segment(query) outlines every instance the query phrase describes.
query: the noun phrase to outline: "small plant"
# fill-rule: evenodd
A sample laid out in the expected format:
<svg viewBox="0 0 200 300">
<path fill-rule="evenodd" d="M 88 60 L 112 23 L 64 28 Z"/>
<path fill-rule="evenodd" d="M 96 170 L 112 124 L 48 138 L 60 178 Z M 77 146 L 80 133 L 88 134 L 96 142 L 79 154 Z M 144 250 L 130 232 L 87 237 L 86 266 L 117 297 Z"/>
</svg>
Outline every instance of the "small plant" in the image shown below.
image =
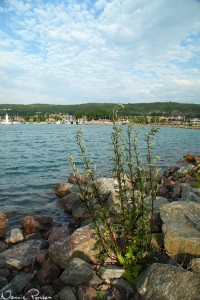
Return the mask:
<svg viewBox="0 0 200 300">
<path fill-rule="evenodd" d="M 76 135 L 76 139 L 79 146 L 84 164 L 85 173 L 88 183 L 85 187 L 78 182 L 81 200 L 86 206 L 93 227 L 96 233 L 96 246 L 98 249 L 98 258 L 104 261 L 108 257 L 121 265 L 125 268 L 125 276 L 128 281 L 133 284 L 139 273 L 142 260 L 148 255 L 149 247 L 153 225 L 154 211 L 154 203 L 158 186 L 156 182 L 158 171 L 155 165 L 158 158 L 153 155 L 154 137 L 158 129 L 153 127 L 149 132 L 142 128 L 138 129 L 134 134 L 132 131 L 133 127 L 129 125 L 126 129 L 117 125 L 117 117 L 119 106 L 117 106 L 113 112 L 113 131 L 112 135 L 113 147 L 113 170 L 118 183 L 115 187 L 117 213 L 113 215 L 112 208 L 106 205 L 106 200 L 102 195 L 98 183 L 95 177 L 95 172 L 96 168 L 93 164 L 92 156 L 88 158 L 86 149 L 83 138 L 83 131 L 79 130 Z M 146 159 L 143 158 L 140 152 L 138 144 L 138 140 L 142 133 L 144 133 L 144 140 L 146 144 Z M 72 168 L 74 175 L 79 173 L 71 155 L 68 159 Z"/>
</svg>

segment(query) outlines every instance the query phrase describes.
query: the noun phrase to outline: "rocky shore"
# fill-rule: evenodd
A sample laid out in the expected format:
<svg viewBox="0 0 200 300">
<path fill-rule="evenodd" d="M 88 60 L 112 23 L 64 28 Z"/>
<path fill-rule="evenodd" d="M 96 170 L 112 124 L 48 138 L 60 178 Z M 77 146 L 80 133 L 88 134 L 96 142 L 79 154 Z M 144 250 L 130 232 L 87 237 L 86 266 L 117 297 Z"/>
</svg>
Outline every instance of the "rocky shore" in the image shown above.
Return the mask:
<svg viewBox="0 0 200 300">
<path fill-rule="evenodd" d="M 96 251 L 94 247 L 95 241 L 95 235 L 88 220 L 87 212 L 79 197 L 79 189 L 77 185 L 77 178 L 70 176 L 67 182 L 59 184 L 54 190 L 59 197 L 58 200 L 66 212 L 71 213 L 71 220 L 68 226 L 55 223 L 51 217 L 45 216 L 27 216 L 23 219 L 21 228 L 12 228 L 10 237 L 5 237 L 9 225 L 9 221 L 4 214 L 0 212 L 0 299 L 33 299 L 77 300 L 110 299 L 123 300 L 127 299 L 136 300 L 166 300 L 170 299 L 177 300 L 200 300 L 200 157 L 189 152 L 182 162 L 170 167 L 157 179 L 160 184 L 155 202 L 156 216 L 154 232 L 151 243 L 154 250 L 145 262 L 134 287 L 129 284 L 124 278 L 124 269 L 108 260 L 105 264 L 99 264 L 95 257 Z M 116 214 L 115 204 L 117 200 L 115 194 L 116 178 L 100 178 L 98 181 L 102 195 L 106 196 L 106 205 Z M 83 185 L 87 184 L 84 176 L 79 174 L 79 180 Z"/>
</svg>

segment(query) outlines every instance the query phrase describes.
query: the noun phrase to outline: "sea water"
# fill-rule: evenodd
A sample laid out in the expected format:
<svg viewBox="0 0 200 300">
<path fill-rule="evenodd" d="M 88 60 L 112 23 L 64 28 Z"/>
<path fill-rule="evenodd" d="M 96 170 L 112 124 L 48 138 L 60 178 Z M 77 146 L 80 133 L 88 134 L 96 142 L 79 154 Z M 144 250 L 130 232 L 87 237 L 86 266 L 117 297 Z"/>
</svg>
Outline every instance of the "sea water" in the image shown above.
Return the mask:
<svg viewBox="0 0 200 300">
<path fill-rule="evenodd" d="M 108 125 L 84 125 L 54 124 L 17 124 L 15 125 L 0 126 L 0 211 L 5 212 L 12 226 L 19 226 L 23 217 L 27 215 L 38 214 L 52 216 L 56 221 L 61 223 L 68 222 L 69 216 L 60 206 L 58 198 L 55 196 L 54 189 L 57 184 L 61 182 L 66 182 L 72 171 L 67 160 L 67 155 L 72 155 L 80 172 L 83 170 L 84 165 L 81 158 L 75 137 L 77 130 L 84 129 L 84 139 L 88 153 L 93 155 L 93 161 L 97 168 L 97 176 L 107 177 L 112 176 L 112 126 Z M 177 128 L 166 128 L 162 127 L 156 136 L 155 153 L 160 156 L 159 167 L 163 169 L 175 164 L 179 160 L 189 151 L 200 154 L 200 131 L 196 130 Z M 142 140 L 138 142 L 142 152 L 146 150 Z M 146 130 L 151 130 L 147 126 Z"/>
</svg>

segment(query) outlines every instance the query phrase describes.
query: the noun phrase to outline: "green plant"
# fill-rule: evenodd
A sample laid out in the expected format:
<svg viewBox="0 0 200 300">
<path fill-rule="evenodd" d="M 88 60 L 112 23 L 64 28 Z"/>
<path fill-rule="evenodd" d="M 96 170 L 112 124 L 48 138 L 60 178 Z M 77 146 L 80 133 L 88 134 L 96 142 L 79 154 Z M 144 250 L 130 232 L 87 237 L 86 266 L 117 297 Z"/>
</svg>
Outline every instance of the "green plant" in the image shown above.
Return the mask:
<svg viewBox="0 0 200 300">
<path fill-rule="evenodd" d="M 117 262 L 125 268 L 125 276 L 132 285 L 140 270 L 142 261 L 148 254 L 152 230 L 154 214 L 154 203 L 158 186 L 156 182 L 156 178 L 158 171 L 155 165 L 157 157 L 153 155 L 154 138 L 158 128 L 153 128 L 149 131 L 143 128 L 138 129 L 133 134 L 131 125 L 127 126 L 126 130 L 117 124 L 119 105 L 113 110 L 113 130 L 112 134 L 113 148 L 113 170 L 118 183 L 115 187 L 117 212 L 114 216 L 111 207 L 106 205 L 106 199 L 102 196 L 98 182 L 95 177 L 95 172 L 96 168 L 93 164 L 92 157 L 88 157 L 83 138 L 83 131 L 79 130 L 76 135 L 76 140 L 83 158 L 85 172 L 88 182 L 86 186 L 81 185 L 79 181 L 77 182 L 80 189 L 80 196 L 82 201 L 86 206 L 93 227 L 96 233 L 96 244 L 99 253 L 97 257 L 103 261 L 107 257 Z M 144 140 L 146 144 L 146 161 L 140 152 L 138 140 L 141 134 L 144 134 Z M 78 172 L 72 156 L 67 157 L 75 175 Z"/>
</svg>

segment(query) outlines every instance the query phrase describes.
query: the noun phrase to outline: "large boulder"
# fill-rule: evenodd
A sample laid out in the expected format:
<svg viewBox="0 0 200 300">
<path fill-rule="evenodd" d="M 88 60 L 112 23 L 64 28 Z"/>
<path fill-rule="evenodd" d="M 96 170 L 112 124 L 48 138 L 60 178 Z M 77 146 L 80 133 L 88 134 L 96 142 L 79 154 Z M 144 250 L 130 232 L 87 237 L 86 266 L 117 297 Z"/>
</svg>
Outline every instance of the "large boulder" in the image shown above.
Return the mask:
<svg viewBox="0 0 200 300">
<path fill-rule="evenodd" d="M 23 224 L 23 228 L 26 234 L 30 234 L 38 232 L 43 232 L 47 231 L 51 229 L 53 225 L 53 220 L 51 217 L 43 216 L 27 216 L 23 219 L 22 226 Z"/>
<path fill-rule="evenodd" d="M 92 230 L 90 225 L 88 225 L 78 229 L 71 235 L 67 237 L 63 238 L 60 239 L 50 245 L 49 250 L 49 255 L 53 262 L 59 266 L 60 268 L 65 269 L 67 266 L 71 258 L 76 257 L 78 257 L 90 262 L 91 261 L 96 262 L 95 255 L 97 254 L 97 250 L 95 248 L 96 239 L 94 230 L 93 229 Z"/>
<path fill-rule="evenodd" d="M 65 284 L 66 285 L 73 285 L 71 286 L 83 284 L 88 282 L 94 277 L 95 273 L 90 264 L 79 258 L 75 257 L 70 260 L 68 265 L 62 274 L 61 273 L 60 279 L 61 283 Z"/>
<path fill-rule="evenodd" d="M 2 212 L 0 212 L 0 238 L 2 238 L 6 233 L 7 229 L 9 225 L 8 221 L 4 213 Z"/>
<path fill-rule="evenodd" d="M 0 262 L 2 261 L 7 264 L 20 270 L 21 269 L 32 264 L 35 257 L 39 252 L 40 250 L 45 248 L 47 247 L 47 243 L 43 240 L 29 240 L 16 245 L 15 245 L 4 251 L 0 254 Z"/>
<path fill-rule="evenodd" d="M 68 178 L 68 182 L 72 184 L 87 184 L 88 180 L 88 179 L 85 174 L 84 174 L 76 173 L 78 174 L 73 174 Z"/>
<path fill-rule="evenodd" d="M 183 260 L 186 262 L 193 257 L 200 256 L 200 204 L 193 202 L 174 202 L 167 204 L 160 206 L 160 215 L 163 222 L 162 228 L 164 235 L 164 245 L 166 250 L 172 257 Z"/>
<path fill-rule="evenodd" d="M 138 291 L 141 296 L 142 300 L 167 300 L 171 299 L 176 300 L 195 300 L 199 299 L 200 291 L 200 276 L 191 272 L 185 270 L 179 267 L 172 266 L 158 263 L 153 264 L 145 271 L 138 277 L 136 285 Z"/>
</svg>

